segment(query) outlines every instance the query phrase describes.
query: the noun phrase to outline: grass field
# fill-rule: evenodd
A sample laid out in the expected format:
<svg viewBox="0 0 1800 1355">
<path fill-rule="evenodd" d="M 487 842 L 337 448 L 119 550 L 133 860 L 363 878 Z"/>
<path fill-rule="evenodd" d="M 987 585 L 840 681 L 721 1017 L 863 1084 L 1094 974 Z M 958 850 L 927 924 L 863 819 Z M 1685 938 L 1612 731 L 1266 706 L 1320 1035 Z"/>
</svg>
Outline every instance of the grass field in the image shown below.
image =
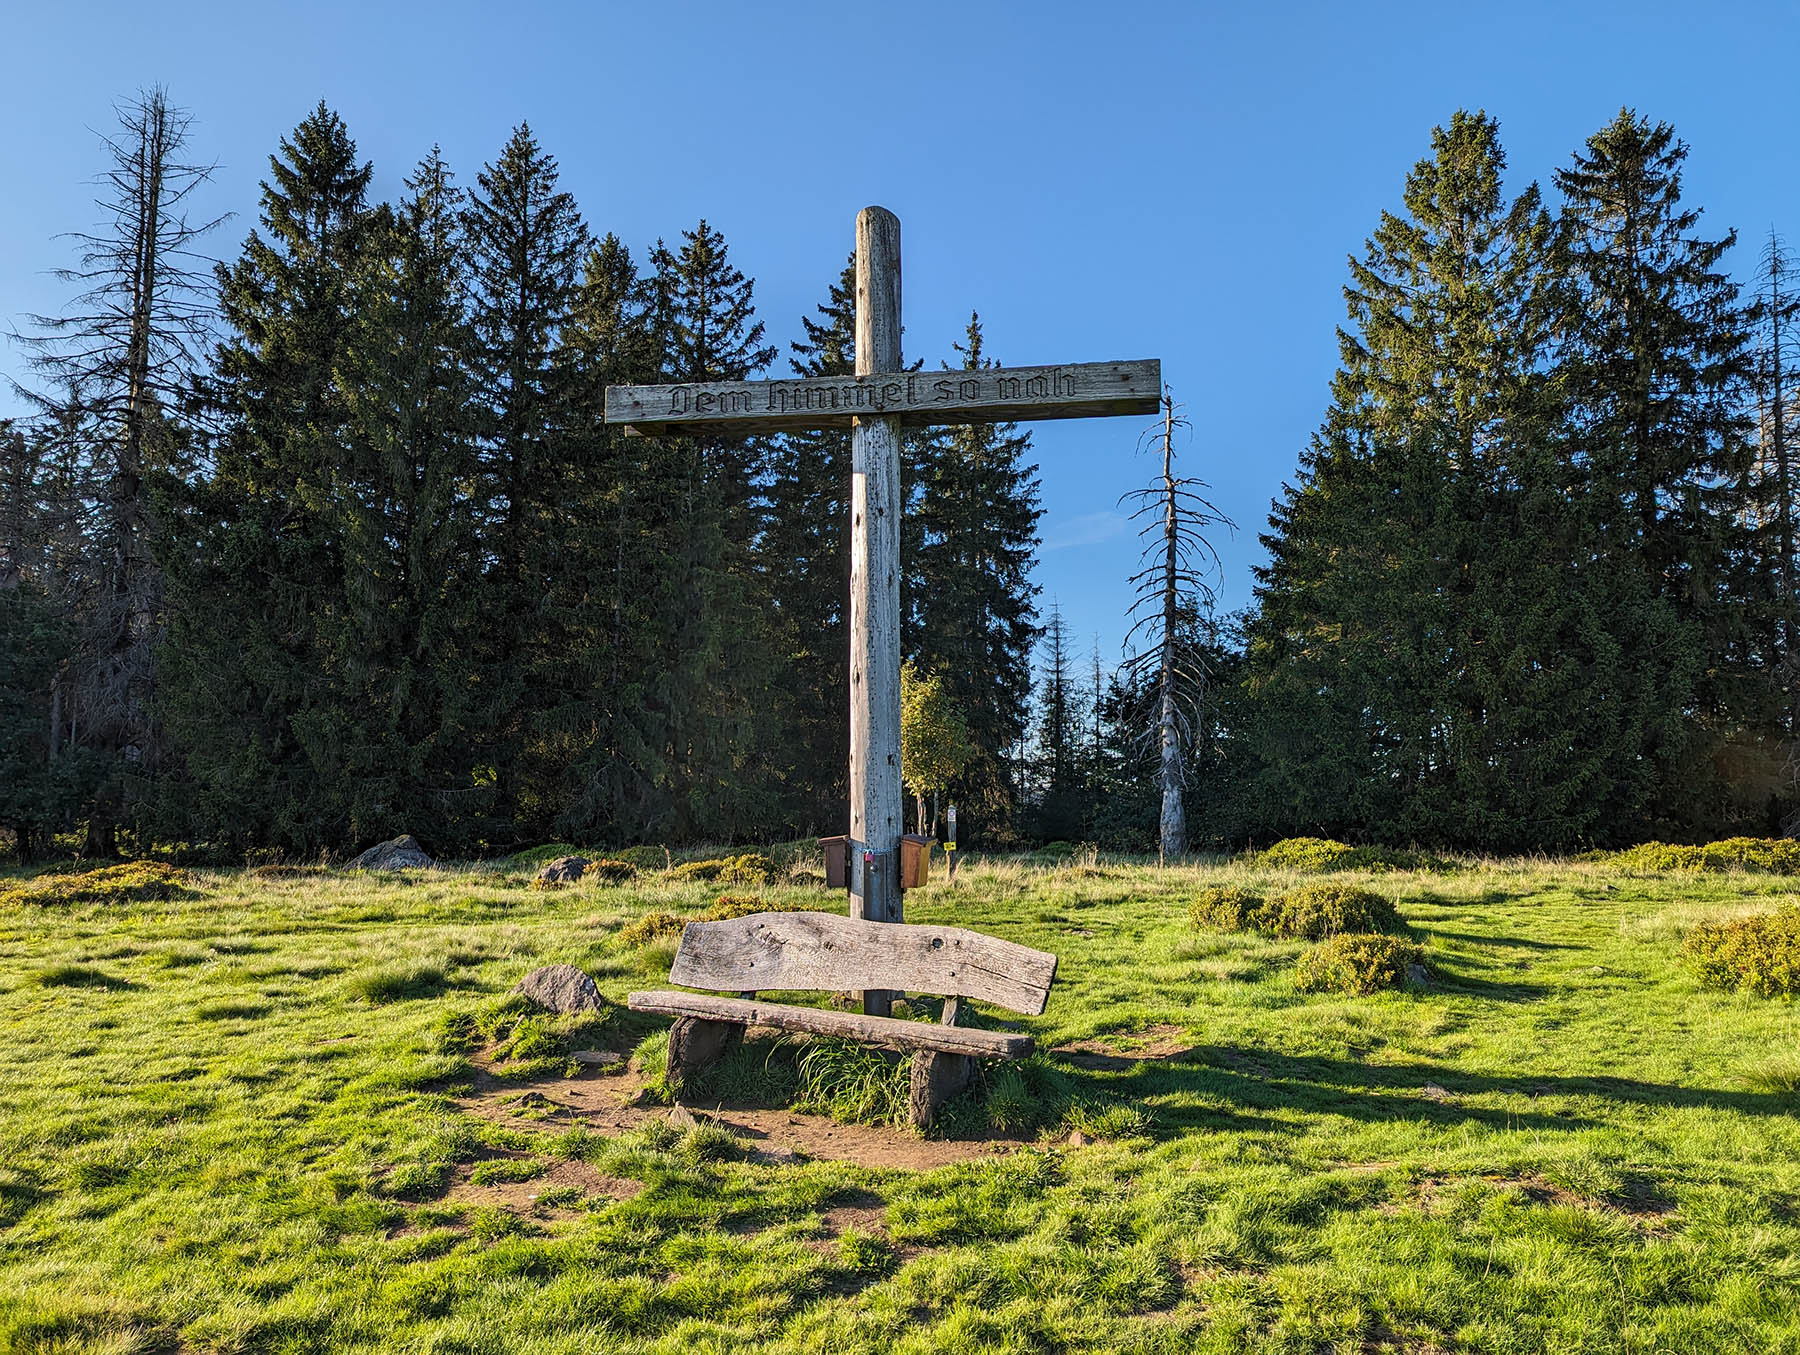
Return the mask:
<svg viewBox="0 0 1800 1355">
<path fill-rule="evenodd" d="M 617 931 L 649 910 L 699 911 L 719 888 L 648 881 L 541 893 L 496 870 L 398 876 L 205 874 L 172 902 L 0 907 L 0 1343 L 3 1351 L 886 1352 L 1189 1351 L 1800 1352 L 1800 1023 L 1793 1003 L 1703 990 L 1681 962 L 1685 927 L 1788 898 L 1786 882 L 1754 874 L 1631 877 L 1595 865 L 1487 862 L 1446 873 L 1349 876 L 1389 893 L 1432 963 L 1429 989 L 1354 998 L 1296 992 L 1293 943 L 1193 930 L 1185 906 L 1196 887 L 1224 880 L 1278 888 L 1294 879 L 1243 868 L 980 862 L 907 898 L 910 920 L 956 922 L 1059 953 L 1063 961 L 1047 1015 L 1022 1022 L 1046 1054 L 958 1111 L 955 1140 L 922 1143 L 898 1128 L 833 1126 L 774 1104 L 797 1087 L 792 1051 L 752 1050 L 768 1067 L 763 1108 L 673 1126 L 637 1070 L 503 1077 L 467 1026 L 532 965 L 581 964 L 611 998 L 664 980 L 671 943 L 621 946 Z M 611 1011 L 588 1032 L 597 1047 L 630 1051 L 657 1023 Z M 757 1093 L 756 1066 L 739 1058 L 731 1087 L 689 1099 L 692 1110 Z M 776 907 L 821 900 L 819 889 L 758 890 Z"/>
</svg>

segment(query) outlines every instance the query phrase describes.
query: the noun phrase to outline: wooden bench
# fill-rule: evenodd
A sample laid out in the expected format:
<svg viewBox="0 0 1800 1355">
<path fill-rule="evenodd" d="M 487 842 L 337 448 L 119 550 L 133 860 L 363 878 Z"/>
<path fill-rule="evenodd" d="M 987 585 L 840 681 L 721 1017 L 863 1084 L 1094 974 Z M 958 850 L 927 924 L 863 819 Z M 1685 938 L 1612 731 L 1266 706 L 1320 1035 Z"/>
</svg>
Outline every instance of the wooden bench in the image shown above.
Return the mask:
<svg viewBox="0 0 1800 1355">
<path fill-rule="evenodd" d="M 1057 956 L 960 928 L 869 922 L 820 912 L 770 912 L 721 921 L 687 923 L 670 972 L 670 983 L 737 996 L 722 997 L 675 991 L 632 992 L 627 1000 L 631 1010 L 675 1016 L 667 1050 L 670 1079 L 684 1078 L 731 1052 L 750 1025 L 844 1038 L 912 1054 L 910 1107 L 913 1123 L 928 1128 L 942 1103 L 970 1085 L 977 1059 L 1022 1059 L 1035 1050 L 1030 1036 L 960 1027 L 956 1024 L 964 999 L 988 1002 L 1022 1014 L 1042 1014 L 1057 967 Z M 939 1024 L 758 1000 L 757 993 L 771 990 L 844 992 L 874 989 L 928 993 L 946 998 Z"/>
</svg>

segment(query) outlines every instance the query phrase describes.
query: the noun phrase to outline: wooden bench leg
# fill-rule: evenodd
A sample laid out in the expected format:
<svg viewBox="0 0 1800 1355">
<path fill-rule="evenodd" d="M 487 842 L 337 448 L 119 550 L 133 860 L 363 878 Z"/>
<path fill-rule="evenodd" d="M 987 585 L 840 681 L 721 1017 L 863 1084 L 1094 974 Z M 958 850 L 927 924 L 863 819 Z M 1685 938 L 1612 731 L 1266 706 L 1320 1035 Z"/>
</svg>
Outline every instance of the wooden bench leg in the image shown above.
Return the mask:
<svg viewBox="0 0 1800 1355">
<path fill-rule="evenodd" d="M 667 1072 L 670 1081 L 678 1083 L 727 1056 L 741 1043 L 745 1027 L 736 1023 L 711 1021 L 685 1017 L 676 1019 L 669 1032 Z"/>
<path fill-rule="evenodd" d="M 912 1057 L 910 1092 L 910 1112 L 912 1123 L 920 1129 L 928 1129 L 934 1122 L 938 1111 L 944 1103 L 966 1089 L 975 1077 L 975 1059 L 965 1055 L 917 1050 Z"/>
</svg>

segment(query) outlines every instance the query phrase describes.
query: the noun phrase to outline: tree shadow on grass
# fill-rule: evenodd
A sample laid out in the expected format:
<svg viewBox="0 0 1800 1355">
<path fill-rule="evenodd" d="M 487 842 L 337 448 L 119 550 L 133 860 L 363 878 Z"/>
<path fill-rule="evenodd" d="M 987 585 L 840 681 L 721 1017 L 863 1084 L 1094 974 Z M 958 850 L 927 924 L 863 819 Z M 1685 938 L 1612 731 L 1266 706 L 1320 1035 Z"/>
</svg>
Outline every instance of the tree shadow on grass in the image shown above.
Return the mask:
<svg viewBox="0 0 1800 1355">
<path fill-rule="evenodd" d="M 1265 1049 L 1201 1045 L 1166 1060 L 1139 1060 L 1127 1070 L 1089 1068 L 1059 1056 L 1058 1065 L 1076 1095 L 1140 1100 L 1150 1096 L 1178 1098 L 1156 1106 L 1158 1126 L 1177 1133 L 1220 1128 L 1247 1128 L 1256 1111 L 1302 1109 L 1373 1122 L 1409 1120 L 1440 1124 L 1481 1123 L 1499 1129 L 1534 1128 L 1560 1130 L 1589 1127 L 1604 1121 L 1595 1115 L 1472 1105 L 1466 1098 L 1492 1093 L 1546 1097 L 1597 1098 L 1631 1106 L 1718 1109 L 1758 1116 L 1791 1116 L 1791 1099 L 1784 1094 L 1681 1086 L 1609 1076 L 1577 1077 L 1533 1075 L 1497 1077 L 1439 1065 L 1381 1066 L 1343 1058 L 1289 1056 Z M 1183 1096 L 1214 1104 L 1180 1105 Z M 1232 1110 L 1220 1110 L 1218 1101 L 1228 1102 Z"/>
<path fill-rule="evenodd" d="M 1435 938 L 1467 942 L 1473 944 L 1542 951 L 1561 951 L 1580 950 L 1589 948 L 1577 943 L 1563 943 L 1534 940 L 1519 937 L 1496 935 L 1482 935 L 1444 930 L 1430 925 L 1422 925 L 1417 928 Z"/>
</svg>

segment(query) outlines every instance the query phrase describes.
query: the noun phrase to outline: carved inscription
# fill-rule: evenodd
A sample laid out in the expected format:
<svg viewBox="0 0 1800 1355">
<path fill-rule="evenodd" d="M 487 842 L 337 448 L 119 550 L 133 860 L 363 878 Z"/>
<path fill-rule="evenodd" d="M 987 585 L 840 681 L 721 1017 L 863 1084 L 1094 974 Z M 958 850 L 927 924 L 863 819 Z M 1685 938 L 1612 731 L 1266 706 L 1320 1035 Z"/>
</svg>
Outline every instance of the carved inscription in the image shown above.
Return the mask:
<svg viewBox="0 0 1800 1355">
<path fill-rule="evenodd" d="M 1154 412 L 1160 387 L 1160 365 L 1153 360 L 952 372 L 895 373 L 859 378 L 815 378 L 608 388 L 607 419 L 643 431 L 682 427 L 732 433 L 815 427 L 847 427 L 859 417 L 898 417 L 910 425 L 1097 416 Z"/>
</svg>

